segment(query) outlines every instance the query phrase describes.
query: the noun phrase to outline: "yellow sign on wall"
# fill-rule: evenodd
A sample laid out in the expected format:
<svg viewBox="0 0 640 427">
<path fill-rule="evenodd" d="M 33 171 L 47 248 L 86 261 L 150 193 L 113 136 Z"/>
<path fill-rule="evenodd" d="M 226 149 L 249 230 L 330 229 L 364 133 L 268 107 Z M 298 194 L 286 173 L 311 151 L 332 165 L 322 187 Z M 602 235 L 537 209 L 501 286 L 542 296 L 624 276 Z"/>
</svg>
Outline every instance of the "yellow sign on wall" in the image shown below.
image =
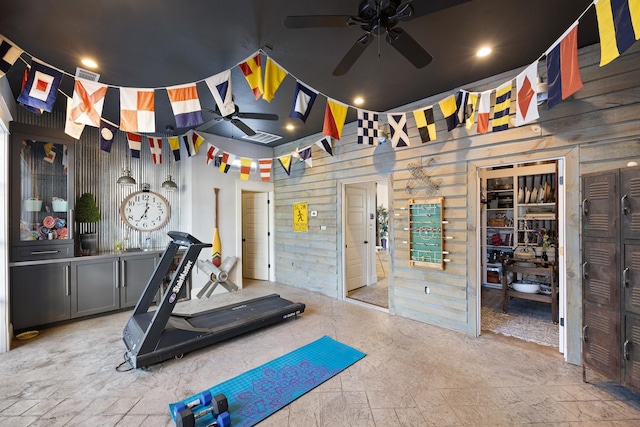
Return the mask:
<svg viewBox="0 0 640 427">
<path fill-rule="evenodd" d="M 301 202 L 293 204 L 293 232 L 308 232 L 308 202 Z"/>
</svg>

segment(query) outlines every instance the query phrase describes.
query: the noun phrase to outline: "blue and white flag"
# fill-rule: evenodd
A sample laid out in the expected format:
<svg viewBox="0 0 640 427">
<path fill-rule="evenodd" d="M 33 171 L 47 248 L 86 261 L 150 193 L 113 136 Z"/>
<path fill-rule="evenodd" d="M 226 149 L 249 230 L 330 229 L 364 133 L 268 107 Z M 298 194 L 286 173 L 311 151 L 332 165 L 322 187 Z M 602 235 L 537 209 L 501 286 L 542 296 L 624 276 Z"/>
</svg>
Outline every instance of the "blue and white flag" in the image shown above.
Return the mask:
<svg viewBox="0 0 640 427">
<path fill-rule="evenodd" d="M 298 155 L 305 163 L 307 165 L 312 168 L 312 146 L 308 146 L 308 147 L 298 151 Z"/>
<path fill-rule="evenodd" d="M 390 137 L 392 144 L 393 148 L 400 147 L 404 147 L 409 146 L 410 142 L 407 132 L 407 122 L 406 113 L 388 113 L 388 120 L 390 127 Z"/>
<path fill-rule="evenodd" d="M 6 40 L 0 36 L 0 77 L 2 77 L 13 65 L 17 59 L 23 52 L 22 50 L 15 46 L 10 43 Z"/>
<path fill-rule="evenodd" d="M 357 143 L 362 144 L 375 145 L 379 134 L 379 128 L 378 121 L 379 117 L 378 113 L 357 109 L 358 119 L 358 136 Z"/>
<path fill-rule="evenodd" d="M 305 122 L 309 115 L 315 100 L 317 96 L 317 92 L 297 81 L 291 110 L 289 117 L 294 118 L 298 118 L 304 122 Z"/>
<path fill-rule="evenodd" d="M 55 69 L 51 68 L 43 63 L 33 59 L 27 81 L 22 91 L 18 97 L 17 101 L 23 104 L 49 112 L 52 111 L 57 95 L 57 91 L 62 79 L 62 72 Z"/>
<path fill-rule="evenodd" d="M 100 150 L 110 153 L 113 142 L 117 131 L 117 127 L 102 120 L 100 122 L 99 138 Z"/>
<path fill-rule="evenodd" d="M 215 100 L 219 110 L 222 116 L 228 116 L 235 112 L 235 105 L 232 98 L 232 89 L 231 72 L 229 69 L 208 78 L 205 81 L 211 92 Z"/>
</svg>

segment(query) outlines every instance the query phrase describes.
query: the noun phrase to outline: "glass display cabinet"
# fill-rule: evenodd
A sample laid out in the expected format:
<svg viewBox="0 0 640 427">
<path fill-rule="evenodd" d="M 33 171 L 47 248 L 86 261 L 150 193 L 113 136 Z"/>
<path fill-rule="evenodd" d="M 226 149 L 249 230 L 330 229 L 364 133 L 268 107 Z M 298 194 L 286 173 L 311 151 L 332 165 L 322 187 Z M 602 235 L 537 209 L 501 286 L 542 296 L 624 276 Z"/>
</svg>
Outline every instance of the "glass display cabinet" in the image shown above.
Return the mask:
<svg viewBox="0 0 640 427">
<path fill-rule="evenodd" d="M 12 122 L 10 126 L 11 141 L 10 154 L 10 238 L 11 242 L 10 261 L 23 261 L 70 257 L 74 255 L 74 244 L 73 203 L 74 141 L 61 130 L 38 127 Z"/>
</svg>

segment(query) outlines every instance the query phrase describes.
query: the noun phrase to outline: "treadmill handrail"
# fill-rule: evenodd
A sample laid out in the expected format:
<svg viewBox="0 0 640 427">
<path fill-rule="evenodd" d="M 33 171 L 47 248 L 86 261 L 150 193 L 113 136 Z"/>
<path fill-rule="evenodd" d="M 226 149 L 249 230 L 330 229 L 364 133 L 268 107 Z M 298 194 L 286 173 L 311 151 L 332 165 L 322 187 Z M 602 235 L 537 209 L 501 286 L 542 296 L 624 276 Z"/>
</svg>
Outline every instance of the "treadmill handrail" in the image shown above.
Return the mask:
<svg viewBox="0 0 640 427">
<path fill-rule="evenodd" d="M 169 231 L 167 234 L 171 237 L 174 242 L 175 243 L 181 246 L 202 245 L 202 248 L 209 247 L 213 246 L 210 244 L 204 243 L 188 233 L 184 232 L 176 231 Z"/>
</svg>

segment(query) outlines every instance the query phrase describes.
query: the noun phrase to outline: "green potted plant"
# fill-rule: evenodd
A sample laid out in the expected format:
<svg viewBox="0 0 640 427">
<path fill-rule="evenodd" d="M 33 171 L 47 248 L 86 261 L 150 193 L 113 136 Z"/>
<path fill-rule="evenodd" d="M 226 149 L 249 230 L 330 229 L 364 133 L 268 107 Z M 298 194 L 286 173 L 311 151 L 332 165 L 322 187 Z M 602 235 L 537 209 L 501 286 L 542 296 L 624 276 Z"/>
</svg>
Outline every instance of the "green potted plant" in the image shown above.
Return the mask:
<svg viewBox="0 0 640 427">
<path fill-rule="evenodd" d="M 377 216 L 379 227 L 379 233 L 380 241 L 382 248 L 387 249 L 388 231 L 388 211 L 383 205 L 379 205 L 377 209 Z"/>
<path fill-rule="evenodd" d="M 81 224 L 80 235 L 81 250 L 83 255 L 90 255 L 96 253 L 97 241 L 97 236 L 95 224 L 101 219 L 101 215 L 96 203 L 94 195 L 90 193 L 84 193 L 80 197 L 76 206 L 76 221 Z"/>
</svg>

